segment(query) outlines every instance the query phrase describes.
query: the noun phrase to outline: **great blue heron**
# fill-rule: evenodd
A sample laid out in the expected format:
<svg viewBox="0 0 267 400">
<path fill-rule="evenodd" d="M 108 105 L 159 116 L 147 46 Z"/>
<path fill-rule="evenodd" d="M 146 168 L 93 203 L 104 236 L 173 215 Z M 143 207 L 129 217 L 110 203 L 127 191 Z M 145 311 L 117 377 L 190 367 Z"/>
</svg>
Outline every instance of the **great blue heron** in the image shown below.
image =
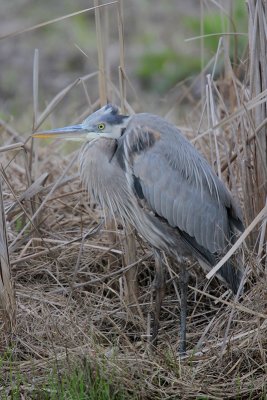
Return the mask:
<svg viewBox="0 0 267 400">
<path fill-rule="evenodd" d="M 175 257 L 181 265 L 181 333 L 180 350 L 185 353 L 186 339 L 186 299 L 188 276 L 184 262 L 189 257 L 195 257 L 204 269 L 211 269 L 235 240 L 236 232 L 244 230 L 239 209 L 235 204 L 229 191 L 213 171 L 208 163 L 175 126 L 158 116 L 145 113 L 136 114 L 131 116 L 120 114 L 116 106 L 108 104 L 91 115 L 80 124 L 32 134 L 36 137 L 57 137 L 85 141 L 79 156 L 81 178 L 90 195 L 114 215 L 118 214 L 125 223 L 132 225 L 143 238 L 157 251 L 163 251 Z M 218 275 L 236 294 L 242 275 L 242 270 L 229 261 L 218 271 Z"/>
</svg>

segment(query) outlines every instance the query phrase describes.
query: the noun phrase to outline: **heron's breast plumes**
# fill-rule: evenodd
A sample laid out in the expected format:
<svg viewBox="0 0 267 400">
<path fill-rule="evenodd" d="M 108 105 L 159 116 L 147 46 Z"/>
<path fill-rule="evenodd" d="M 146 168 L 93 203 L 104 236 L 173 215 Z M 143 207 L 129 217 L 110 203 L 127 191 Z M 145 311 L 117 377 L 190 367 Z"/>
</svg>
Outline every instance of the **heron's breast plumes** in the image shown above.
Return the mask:
<svg viewBox="0 0 267 400">
<path fill-rule="evenodd" d="M 124 217 L 127 212 L 127 204 L 129 204 L 129 189 L 127 180 L 123 171 L 112 159 L 112 157 L 116 148 L 116 141 L 102 138 L 85 144 L 81 150 L 79 158 L 80 164 L 80 174 L 83 185 L 88 192 L 91 199 L 98 204 L 105 210 L 109 212 L 113 217 L 118 213 Z"/>
</svg>

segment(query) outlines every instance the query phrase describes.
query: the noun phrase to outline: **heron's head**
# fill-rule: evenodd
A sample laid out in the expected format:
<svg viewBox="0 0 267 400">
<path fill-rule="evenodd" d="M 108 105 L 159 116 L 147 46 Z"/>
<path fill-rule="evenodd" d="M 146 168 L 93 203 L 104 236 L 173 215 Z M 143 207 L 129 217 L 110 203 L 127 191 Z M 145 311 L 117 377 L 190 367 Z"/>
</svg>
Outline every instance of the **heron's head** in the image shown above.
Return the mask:
<svg viewBox="0 0 267 400">
<path fill-rule="evenodd" d="M 86 118 L 81 124 L 39 132 L 34 133 L 32 136 L 38 138 L 62 138 L 70 140 L 89 141 L 101 137 L 113 139 L 118 139 L 121 135 L 128 122 L 129 116 L 120 114 L 118 108 L 110 104 L 106 105 Z"/>
</svg>

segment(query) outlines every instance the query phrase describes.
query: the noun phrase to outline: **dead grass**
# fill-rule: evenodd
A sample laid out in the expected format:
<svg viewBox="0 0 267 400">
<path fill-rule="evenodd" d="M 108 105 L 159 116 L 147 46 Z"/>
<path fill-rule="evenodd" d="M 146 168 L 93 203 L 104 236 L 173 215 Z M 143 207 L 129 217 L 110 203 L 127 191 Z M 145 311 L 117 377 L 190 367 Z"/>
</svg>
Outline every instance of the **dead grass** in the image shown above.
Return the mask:
<svg viewBox="0 0 267 400">
<path fill-rule="evenodd" d="M 152 303 L 151 287 L 154 271 L 154 261 L 150 249 L 138 238 L 136 261 L 126 266 L 124 254 L 124 232 L 118 221 L 115 227 L 115 241 L 111 241 L 111 231 L 100 220 L 101 211 L 95 204 L 91 204 L 81 187 L 77 172 L 74 153 L 66 154 L 60 142 L 29 146 L 27 139 L 24 146 L 13 146 L 14 142 L 22 141 L 21 136 L 9 125 L 1 122 L 2 130 L 1 158 L 4 201 L 12 278 L 16 291 L 16 323 L 8 333 L 5 326 L 1 325 L 0 347 L 3 391 L 10 387 L 10 368 L 14 375 L 18 372 L 30 376 L 33 386 L 45 382 L 55 362 L 62 371 L 71 360 L 85 357 L 108 370 L 113 380 L 143 399 L 207 398 L 212 399 L 264 399 L 266 395 L 267 302 L 266 283 L 266 226 L 263 222 L 267 214 L 262 214 L 242 250 L 246 274 L 245 293 L 238 299 L 233 299 L 228 291 L 214 279 L 208 282 L 196 265 L 192 269 L 188 305 L 188 355 L 182 359 L 178 357 L 179 298 L 176 284 L 178 271 L 170 259 L 164 259 L 170 276 L 162 313 L 158 347 L 151 353 L 147 338 L 150 326 L 150 314 Z M 189 117 L 195 127 L 187 131 L 187 135 L 205 155 L 242 205 L 247 226 L 259 215 L 260 205 L 252 200 L 259 190 L 256 172 L 255 139 L 265 123 L 262 119 L 252 130 L 253 113 L 262 104 L 266 104 L 266 94 L 264 90 L 251 95 L 246 84 L 232 67 L 222 42 L 214 62 L 224 57 L 226 75 L 215 82 L 213 74 L 208 77 L 205 100 L 195 102 Z M 38 128 L 68 94 L 82 84 L 86 104 L 89 97 L 83 82 L 95 78 L 95 74 L 77 79 L 57 96 L 42 113 L 38 113 L 38 53 L 35 54 L 34 129 Z M 139 306 L 125 304 L 124 275 L 132 268 L 138 267 Z M 115 90 L 108 78 L 104 90 L 102 81 L 102 102 L 107 90 L 118 103 L 121 94 L 123 108 L 131 109 L 124 97 L 126 93 L 124 63 L 120 71 L 120 91 Z M 102 69 L 100 75 L 103 80 L 104 51 L 99 45 Z M 98 99 L 93 105 L 89 104 L 82 114 L 99 106 Z M 119 25 L 121 41 L 123 28 Z M 119 21 L 123 12 L 119 9 Z"/>
</svg>

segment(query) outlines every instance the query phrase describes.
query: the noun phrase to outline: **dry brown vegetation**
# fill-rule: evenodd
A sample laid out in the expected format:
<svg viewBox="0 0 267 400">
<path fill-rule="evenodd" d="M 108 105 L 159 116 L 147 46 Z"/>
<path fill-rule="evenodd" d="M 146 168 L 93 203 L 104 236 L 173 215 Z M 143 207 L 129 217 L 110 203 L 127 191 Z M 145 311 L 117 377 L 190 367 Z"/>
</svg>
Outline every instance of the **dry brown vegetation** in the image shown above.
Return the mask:
<svg viewBox="0 0 267 400">
<path fill-rule="evenodd" d="M 106 226 L 99 224 L 101 210 L 89 201 L 81 186 L 77 172 L 76 159 L 77 151 L 67 151 L 62 142 L 40 144 L 24 138 L 10 125 L 1 120 L 1 175 L 2 189 L 0 229 L 0 295 L 1 307 L 0 344 L 1 392 L 8 394 L 12 383 L 11 376 L 19 372 L 27 377 L 28 384 L 21 388 L 22 398 L 31 398 L 34 388 L 46 381 L 55 362 L 59 370 L 63 372 L 70 360 L 87 358 L 110 373 L 113 382 L 125 386 L 131 398 L 156 399 L 227 399 L 264 399 L 266 395 L 267 302 L 266 281 L 266 105 L 267 86 L 265 77 L 267 68 L 266 33 L 265 27 L 267 11 L 264 0 L 249 0 L 249 20 L 248 51 L 238 65 L 232 66 L 228 53 L 227 36 L 219 41 L 218 50 L 211 63 L 214 71 L 219 59 L 224 61 L 224 69 L 219 79 L 204 71 L 201 75 L 206 79 L 201 100 L 190 99 L 187 118 L 193 128 L 183 129 L 185 133 L 207 158 L 241 204 L 247 228 L 240 241 L 246 273 L 244 294 L 235 298 L 215 279 L 208 281 L 196 265 L 192 269 L 188 305 L 188 355 L 182 358 L 178 357 L 179 298 L 177 286 L 179 271 L 171 261 L 164 258 L 170 276 L 161 318 L 161 326 L 157 348 L 151 353 L 147 339 L 152 305 L 151 284 L 153 280 L 154 260 L 150 249 L 137 237 L 137 252 L 132 263 L 125 263 L 124 229 L 117 222 L 114 236 Z M 80 78 L 59 93 L 42 112 L 38 112 L 38 51 L 34 60 L 34 113 L 33 130 L 37 130 L 66 96 L 82 87 L 85 105 L 79 120 L 106 101 L 107 96 L 131 113 L 133 109 L 127 101 L 126 90 L 131 90 L 124 66 L 122 10 L 119 3 L 117 24 L 119 29 L 120 53 L 119 88 L 114 87 L 106 76 L 105 51 L 99 26 L 102 9 L 96 10 L 96 21 L 99 73 Z M 125 272 L 138 267 L 139 298 L 138 306 L 125 303 Z M 99 82 L 99 101 L 91 105 L 87 90 L 91 80 Z M 169 107 L 170 113 L 174 113 L 180 102 L 179 98 Z M 128 260 L 133 260 L 133 254 L 128 254 Z"/>
</svg>

